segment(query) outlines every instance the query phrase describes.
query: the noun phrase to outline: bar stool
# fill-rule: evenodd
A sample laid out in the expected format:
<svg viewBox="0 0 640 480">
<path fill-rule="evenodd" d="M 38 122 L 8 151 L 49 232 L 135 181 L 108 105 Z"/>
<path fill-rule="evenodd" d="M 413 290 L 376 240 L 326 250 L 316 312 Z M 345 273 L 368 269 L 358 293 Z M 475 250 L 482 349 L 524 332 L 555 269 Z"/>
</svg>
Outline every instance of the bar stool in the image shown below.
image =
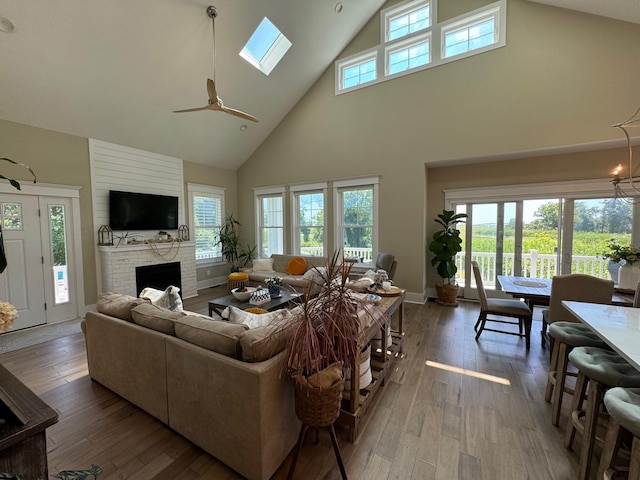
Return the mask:
<svg viewBox="0 0 640 480">
<path fill-rule="evenodd" d="M 552 424 L 558 427 L 564 392 L 574 395 L 574 392 L 566 386 L 566 377 L 577 375 L 567 371 L 569 362 L 569 354 L 574 347 L 588 346 L 609 349 L 608 345 L 587 326 L 581 323 L 565 321 L 550 323 L 549 328 L 549 334 L 553 339 L 553 346 L 544 401 L 550 402 L 553 394 L 552 415 Z"/>
<path fill-rule="evenodd" d="M 620 446 L 624 436 L 629 433 L 633 436 L 628 474 L 628 480 L 640 480 L 640 389 L 615 387 L 607 391 L 604 397 L 604 402 L 610 416 L 599 466 L 597 479 L 612 479 L 616 472 L 615 463 Z"/>
<path fill-rule="evenodd" d="M 565 446 L 571 450 L 576 431 L 581 431 L 583 435 L 580 456 L 580 469 L 578 479 L 583 480 L 588 480 L 589 476 L 596 435 L 599 413 L 603 404 L 604 390 L 615 387 L 640 387 L 640 372 L 617 353 L 609 350 L 586 346 L 574 348 L 569 354 L 569 359 L 578 369 L 578 375 L 572 403 L 570 421 L 567 426 L 565 438 Z M 586 396 L 586 408 L 581 409 Z M 584 415 L 584 426 L 579 420 Z"/>
</svg>

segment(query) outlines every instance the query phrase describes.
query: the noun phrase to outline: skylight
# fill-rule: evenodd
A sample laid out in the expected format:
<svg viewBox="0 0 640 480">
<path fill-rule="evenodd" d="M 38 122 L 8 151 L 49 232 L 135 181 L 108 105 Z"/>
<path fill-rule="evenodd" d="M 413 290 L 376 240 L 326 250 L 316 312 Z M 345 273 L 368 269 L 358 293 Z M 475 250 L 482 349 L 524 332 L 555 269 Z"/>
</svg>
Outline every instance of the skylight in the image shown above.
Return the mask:
<svg viewBox="0 0 640 480">
<path fill-rule="evenodd" d="M 240 53 L 240 56 L 266 75 L 269 75 L 291 46 L 291 43 L 267 17 L 265 17 L 253 34 Z"/>
</svg>

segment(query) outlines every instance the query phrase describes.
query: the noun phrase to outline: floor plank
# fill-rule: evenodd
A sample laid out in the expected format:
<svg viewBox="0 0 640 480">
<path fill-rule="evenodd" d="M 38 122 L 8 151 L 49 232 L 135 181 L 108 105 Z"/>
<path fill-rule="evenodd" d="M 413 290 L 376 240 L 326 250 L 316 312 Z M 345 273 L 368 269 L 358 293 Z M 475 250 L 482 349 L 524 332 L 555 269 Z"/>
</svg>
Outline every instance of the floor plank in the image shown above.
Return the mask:
<svg viewBox="0 0 640 480">
<path fill-rule="evenodd" d="M 459 308 L 443 307 L 431 302 L 425 305 L 407 304 L 405 308 L 406 339 L 403 357 L 381 389 L 355 443 L 348 443 L 346 432 L 337 429 L 342 456 L 350 479 L 414 479 L 429 480 L 474 479 L 572 479 L 576 474 L 578 461 L 576 453 L 566 450 L 563 444 L 563 428 L 552 427 L 550 420 L 550 405 L 543 401 L 548 365 L 548 350 L 541 349 L 539 311 L 535 314 L 530 351 L 526 352 L 523 339 L 485 331 L 479 341 L 475 341 L 473 327 L 480 307 L 474 302 L 461 302 Z M 90 379 L 87 370 L 83 334 L 77 334 L 0 355 L 0 362 L 59 412 L 60 421 L 47 430 L 50 472 L 66 469 L 87 468 L 98 463 L 103 469 L 102 479 L 241 479 L 239 475 L 150 416 Z M 328 433 L 321 432 L 319 445 L 314 444 L 313 435 L 305 442 L 296 467 L 295 479 L 340 479 Z M 207 315 L 207 301 L 224 293 L 225 286 L 200 291 L 198 297 L 184 300 L 185 308 Z M 291 460 L 287 459 L 273 477 L 277 480 L 286 478 Z M 569 400 L 561 416 L 561 425 L 566 425 Z M 497 383 L 479 374 L 493 376 L 505 383 Z"/>
</svg>

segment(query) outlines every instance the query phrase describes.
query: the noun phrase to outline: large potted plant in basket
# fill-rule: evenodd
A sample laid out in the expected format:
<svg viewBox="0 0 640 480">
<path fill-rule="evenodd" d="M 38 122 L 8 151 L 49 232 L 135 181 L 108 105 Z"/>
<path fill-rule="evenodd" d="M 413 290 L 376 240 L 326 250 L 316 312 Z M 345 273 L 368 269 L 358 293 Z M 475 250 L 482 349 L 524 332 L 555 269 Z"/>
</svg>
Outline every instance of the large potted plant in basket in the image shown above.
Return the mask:
<svg viewBox="0 0 640 480">
<path fill-rule="evenodd" d="M 455 278 L 458 269 L 455 263 L 455 257 L 462 249 L 462 240 L 460 235 L 460 231 L 457 227 L 458 223 L 464 223 L 467 214 L 461 213 L 457 214 L 453 211 L 445 210 L 434 219 L 442 228 L 434 233 L 428 248 L 434 255 L 431 261 L 431 266 L 436 266 L 438 275 L 442 278 L 442 282 L 437 282 L 435 286 L 437 293 L 437 302 L 442 305 L 449 306 L 457 306 L 457 297 L 458 287 Z"/>
<path fill-rule="evenodd" d="M 303 424 L 298 444 L 291 467 L 293 472 L 298 451 L 308 428 L 329 427 L 335 451 L 343 478 L 346 478 L 335 439 L 333 423 L 339 416 L 344 385 L 343 366 L 350 365 L 360 354 L 359 336 L 362 320 L 377 322 L 380 317 L 374 314 L 372 306 L 351 291 L 348 285 L 351 263 L 345 263 L 338 252 L 328 259 L 326 267 L 313 267 L 315 278 L 306 286 L 301 304 L 292 311 L 292 316 L 285 325 L 288 335 L 285 369 L 294 382 L 296 414 Z M 315 290 L 320 287 L 318 295 L 311 296 L 310 292 Z"/>
</svg>

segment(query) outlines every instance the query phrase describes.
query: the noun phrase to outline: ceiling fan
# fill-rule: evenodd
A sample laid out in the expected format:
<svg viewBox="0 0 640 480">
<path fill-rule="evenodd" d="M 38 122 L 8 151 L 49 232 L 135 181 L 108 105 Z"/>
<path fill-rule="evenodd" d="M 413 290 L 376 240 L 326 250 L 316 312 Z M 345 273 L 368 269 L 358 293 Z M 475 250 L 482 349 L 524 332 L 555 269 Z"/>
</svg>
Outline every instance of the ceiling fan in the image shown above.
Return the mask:
<svg viewBox="0 0 640 480">
<path fill-rule="evenodd" d="M 207 79 L 208 104 L 202 107 L 174 111 L 173 113 L 183 113 L 207 110 L 221 111 L 250 121 L 256 122 L 260 121 L 255 117 L 242 111 L 225 106 L 217 93 L 215 83 L 215 19 L 217 16 L 217 9 L 213 6 L 209 6 L 206 10 L 207 15 L 212 19 L 213 31 L 213 79 Z"/>
</svg>

